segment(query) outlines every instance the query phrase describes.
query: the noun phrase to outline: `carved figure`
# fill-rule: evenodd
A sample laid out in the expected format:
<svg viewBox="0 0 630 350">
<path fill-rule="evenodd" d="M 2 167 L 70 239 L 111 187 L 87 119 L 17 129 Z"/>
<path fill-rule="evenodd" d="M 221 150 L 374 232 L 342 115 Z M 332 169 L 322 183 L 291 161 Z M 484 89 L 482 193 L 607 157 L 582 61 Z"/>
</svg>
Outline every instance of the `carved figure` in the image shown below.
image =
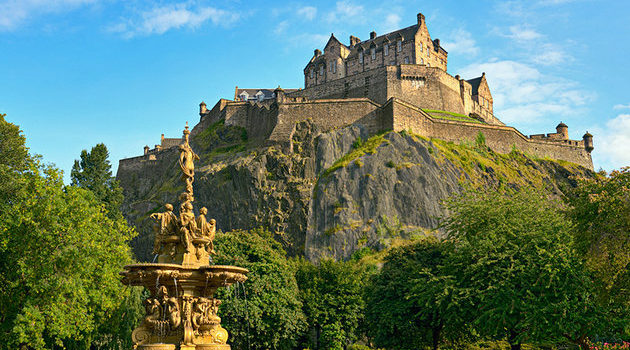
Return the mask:
<svg viewBox="0 0 630 350">
<path fill-rule="evenodd" d="M 197 218 L 197 226 L 200 232 L 201 237 L 208 238 L 209 240 L 208 247 L 209 245 L 209 253 L 215 254 L 213 242 L 216 230 L 216 220 L 212 219 L 208 222 L 205 216 L 207 214 L 207 210 L 204 206 L 200 210 L 200 214 Z M 207 245 L 205 249 L 208 249 Z"/>
<path fill-rule="evenodd" d="M 185 142 L 179 146 L 180 152 L 180 157 L 179 162 L 181 169 L 183 173 L 182 178 L 185 182 L 187 191 L 192 194 L 193 191 L 192 184 L 194 180 L 194 161 L 199 159 L 199 157 L 192 149 L 189 144 L 189 136 L 190 132 L 188 129 L 188 125 L 186 125 L 184 132 Z"/>
<path fill-rule="evenodd" d="M 156 219 L 157 223 L 156 228 L 157 228 L 154 242 L 153 254 L 157 254 L 160 253 L 160 248 L 163 237 L 175 234 L 177 225 L 177 217 L 173 212 L 173 208 L 172 204 L 167 203 L 165 206 L 166 211 L 162 213 L 154 213 L 149 216 L 153 219 Z"/>
<path fill-rule="evenodd" d="M 191 203 L 189 201 L 183 205 L 183 209 L 180 213 L 180 221 L 181 227 L 180 229 L 181 239 L 187 253 L 190 252 L 192 241 L 193 236 L 198 230 L 194 214 L 192 211 L 193 207 Z"/>
</svg>

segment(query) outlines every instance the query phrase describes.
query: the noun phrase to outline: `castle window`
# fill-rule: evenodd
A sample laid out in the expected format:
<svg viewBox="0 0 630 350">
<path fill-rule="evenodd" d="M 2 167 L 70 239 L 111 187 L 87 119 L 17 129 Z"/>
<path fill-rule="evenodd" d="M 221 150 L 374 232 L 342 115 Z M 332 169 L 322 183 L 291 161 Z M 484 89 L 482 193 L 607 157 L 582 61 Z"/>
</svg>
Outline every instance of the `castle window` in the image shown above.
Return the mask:
<svg viewBox="0 0 630 350">
<path fill-rule="evenodd" d="M 322 77 L 324 74 L 324 67 L 322 64 L 320 67 L 320 73 L 319 73 Z"/>
<path fill-rule="evenodd" d="M 313 78 L 314 76 L 314 71 L 311 67 L 310 72 L 310 78 Z"/>
<path fill-rule="evenodd" d="M 404 57 L 404 62 L 405 64 L 409 64 L 409 57 Z"/>
<path fill-rule="evenodd" d="M 336 61 L 332 61 L 331 64 L 331 68 L 333 73 L 336 73 L 337 71 L 337 63 Z"/>
<path fill-rule="evenodd" d="M 359 63 L 363 63 L 363 53 L 361 50 L 359 53 Z"/>
<path fill-rule="evenodd" d="M 420 58 L 420 64 L 424 64 L 424 62 L 423 58 Z"/>
<path fill-rule="evenodd" d="M 395 61 L 393 59 L 391 62 L 390 60 L 390 65 L 395 65 Z"/>
<path fill-rule="evenodd" d="M 431 55 L 431 51 L 428 45 L 427 46 L 427 55 L 430 59 Z"/>
<path fill-rule="evenodd" d="M 403 41 L 399 40 L 397 42 L 397 51 L 400 52 L 402 51 L 402 42 Z"/>
<path fill-rule="evenodd" d="M 376 50 L 373 46 L 371 49 L 371 56 L 372 60 L 376 59 Z"/>
<path fill-rule="evenodd" d="M 388 56 L 389 52 L 389 45 L 385 44 L 384 47 L 384 55 L 387 56 Z"/>
<path fill-rule="evenodd" d="M 421 43 L 419 46 L 419 51 L 422 52 L 423 50 L 423 46 Z"/>
</svg>

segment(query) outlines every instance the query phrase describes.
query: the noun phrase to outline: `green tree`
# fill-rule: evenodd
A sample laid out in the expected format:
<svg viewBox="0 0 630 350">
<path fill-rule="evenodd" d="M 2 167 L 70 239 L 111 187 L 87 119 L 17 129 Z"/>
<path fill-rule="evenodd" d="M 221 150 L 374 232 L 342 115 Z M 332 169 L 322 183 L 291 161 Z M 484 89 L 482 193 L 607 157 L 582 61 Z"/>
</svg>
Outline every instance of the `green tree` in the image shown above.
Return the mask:
<svg viewBox="0 0 630 350">
<path fill-rule="evenodd" d="M 0 349 L 46 349 L 64 347 L 68 349 L 87 349 L 95 339 L 110 338 L 110 343 L 117 340 L 120 328 L 115 329 L 115 333 L 104 334 L 108 324 L 113 331 L 121 321 L 115 313 L 130 294 L 119 282 L 118 273 L 123 265 L 132 262 L 128 242 L 134 233 L 123 219 L 113 220 L 107 216 L 100 203 L 90 191 L 72 186 L 64 186 L 60 171 L 51 166 L 41 166 L 38 157 L 29 156 L 24 145 L 25 140 L 18 127 L 0 118 L 1 153 L 13 155 L 0 160 L 0 183 L 13 187 L 14 191 L 2 195 L 9 200 L 0 203 L 0 290 Z"/>
<path fill-rule="evenodd" d="M 598 287 L 601 293 L 602 301 L 609 300 L 616 303 L 630 306 L 630 166 L 620 170 L 611 172 L 608 176 L 598 176 L 588 179 L 579 179 L 577 188 L 568 196 L 567 201 L 570 206 L 567 214 L 575 224 L 573 232 L 577 249 L 588 258 L 588 265 L 597 277 Z"/>
<path fill-rule="evenodd" d="M 586 339 L 588 335 L 599 334 L 609 329 L 607 310 L 595 302 L 596 297 L 591 278 L 581 257 L 572 249 L 571 226 L 559 210 L 559 204 L 547 199 L 546 195 L 532 192 L 505 194 L 481 192 L 468 192 L 450 201 L 448 207 L 452 214 L 446 221 L 445 227 L 449 236 L 455 243 L 455 248 L 449 256 L 444 274 L 455 276 L 459 314 L 471 323 L 479 334 L 497 340 L 506 337 L 512 349 L 520 349 L 523 342 L 554 342 L 564 338 L 587 349 Z"/>
<path fill-rule="evenodd" d="M 448 278 L 441 278 L 440 265 L 444 263 L 446 244 L 432 238 L 427 238 L 413 243 L 392 249 L 385 258 L 383 266 L 379 274 L 375 276 L 366 291 L 366 322 L 369 326 L 369 333 L 373 338 L 375 344 L 380 347 L 400 349 L 420 349 L 430 345 L 436 349 L 445 331 L 455 333 L 462 328 L 455 324 L 446 322 L 444 310 L 448 304 Z"/>
<path fill-rule="evenodd" d="M 217 254 L 214 258 L 214 263 L 244 267 L 249 270 L 248 279 L 242 286 L 238 284 L 226 289 L 219 289 L 217 297 L 223 301 L 219 313 L 222 318 L 222 323 L 230 334 L 228 342 L 236 349 L 293 349 L 305 327 L 302 305 L 299 299 L 294 267 L 288 259 L 280 243 L 274 240 L 271 233 L 260 229 L 249 231 L 238 230 L 225 233 L 217 232 L 215 246 Z"/>
<path fill-rule="evenodd" d="M 336 349 L 349 344 L 359 339 L 360 326 L 363 321 L 365 305 L 362 294 L 365 283 L 365 270 L 355 262 L 337 262 L 331 259 L 325 259 L 315 265 L 305 259 L 298 259 L 296 277 L 300 292 L 300 296 L 310 332 L 308 333 L 303 345 L 313 349 Z"/>
<path fill-rule="evenodd" d="M 80 160 L 75 160 L 71 173 L 72 185 L 83 188 L 88 189 L 93 192 L 97 199 L 103 202 L 108 211 L 110 217 L 115 218 L 121 215 L 120 207 L 123 201 L 122 189 L 119 187 L 118 183 L 112 175 L 110 163 L 108 159 L 109 155 L 107 148 L 104 144 L 99 143 L 89 151 L 83 149 L 80 155 Z"/>
</svg>

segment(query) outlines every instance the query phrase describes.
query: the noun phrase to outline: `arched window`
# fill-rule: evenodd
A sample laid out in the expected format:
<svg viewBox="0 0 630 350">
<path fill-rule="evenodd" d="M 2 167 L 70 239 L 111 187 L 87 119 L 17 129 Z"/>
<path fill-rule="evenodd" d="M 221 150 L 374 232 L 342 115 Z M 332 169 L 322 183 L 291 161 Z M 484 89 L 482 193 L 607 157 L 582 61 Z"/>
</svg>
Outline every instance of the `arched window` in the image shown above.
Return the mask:
<svg viewBox="0 0 630 350">
<path fill-rule="evenodd" d="M 376 51 L 375 47 L 372 47 L 371 50 L 371 56 L 372 60 L 375 60 L 376 58 Z"/>
<path fill-rule="evenodd" d="M 322 77 L 324 74 L 324 65 L 320 65 L 320 73 L 319 73 Z"/>
<path fill-rule="evenodd" d="M 397 51 L 400 52 L 402 51 L 402 42 L 403 41 L 399 40 L 397 42 Z"/>
<path fill-rule="evenodd" d="M 359 63 L 363 63 L 363 53 L 361 50 L 359 53 Z"/>
<path fill-rule="evenodd" d="M 384 55 L 387 56 L 388 56 L 389 52 L 389 45 L 387 44 L 385 44 L 383 48 L 384 50 Z"/>
</svg>

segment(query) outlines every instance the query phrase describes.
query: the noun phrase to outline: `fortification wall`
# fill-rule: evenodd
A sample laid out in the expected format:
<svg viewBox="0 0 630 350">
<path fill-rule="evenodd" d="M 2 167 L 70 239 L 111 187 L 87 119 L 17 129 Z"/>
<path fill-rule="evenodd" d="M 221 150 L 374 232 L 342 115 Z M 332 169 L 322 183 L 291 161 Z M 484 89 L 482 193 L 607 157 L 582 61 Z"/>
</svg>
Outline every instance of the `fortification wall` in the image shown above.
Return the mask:
<svg viewBox="0 0 630 350">
<path fill-rule="evenodd" d="M 513 146 L 526 153 L 542 158 L 546 157 L 572 162 L 593 170 L 591 155 L 583 148 L 583 142 L 574 140 L 550 141 L 538 138 L 528 138 L 513 127 L 452 121 L 433 118 L 415 106 L 398 99 L 392 99 L 388 104 L 392 104 L 392 122 L 394 131 L 410 130 L 424 136 L 441 139 L 448 141 L 460 142 L 466 140 L 473 141 L 481 131 L 484 135 L 488 146 L 496 152 L 503 153 L 509 153 Z"/>
<path fill-rule="evenodd" d="M 402 99 L 419 107 L 427 109 L 442 110 L 467 115 L 475 113 L 482 117 L 488 124 L 503 125 L 499 120 L 473 100 L 469 83 L 453 77 L 440 68 L 414 64 L 402 64 L 376 68 L 350 76 L 300 90 L 287 95 L 293 97 L 301 96 L 312 100 L 329 98 L 366 97 L 380 104 L 384 104 L 392 97 Z"/>
<path fill-rule="evenodd" d="M 269 141 L 273 142 L 284 143 L 289 141 L 294 130 L 295 124 L 304 121 L 309 120 L 319 127 L 323 130 L 329 130 L 346 126 L 352 124 L 360 124 L 365 126 L 370 133 L 376 133 L 388 127 L 383 122 L 383 116 L 380 106 L 369 99 L 365 98 L 349 99 L 326 99 L 301 102 L 287 102 L 278 104 L 277 124 L 271 133 Z"/>
<path fill-rule="evenodd" d="M 322 84 L 310 87 L 287 94 L 290 97 L 305 97 L 311 100 L 320 99 L 364 98 L 368 98 L 379 104 L 383 104 L 388 100 L 387 91 L 387 66 L 378 68 L 355 74 L 351 76 L 335 80 Z"/>
</svg>

